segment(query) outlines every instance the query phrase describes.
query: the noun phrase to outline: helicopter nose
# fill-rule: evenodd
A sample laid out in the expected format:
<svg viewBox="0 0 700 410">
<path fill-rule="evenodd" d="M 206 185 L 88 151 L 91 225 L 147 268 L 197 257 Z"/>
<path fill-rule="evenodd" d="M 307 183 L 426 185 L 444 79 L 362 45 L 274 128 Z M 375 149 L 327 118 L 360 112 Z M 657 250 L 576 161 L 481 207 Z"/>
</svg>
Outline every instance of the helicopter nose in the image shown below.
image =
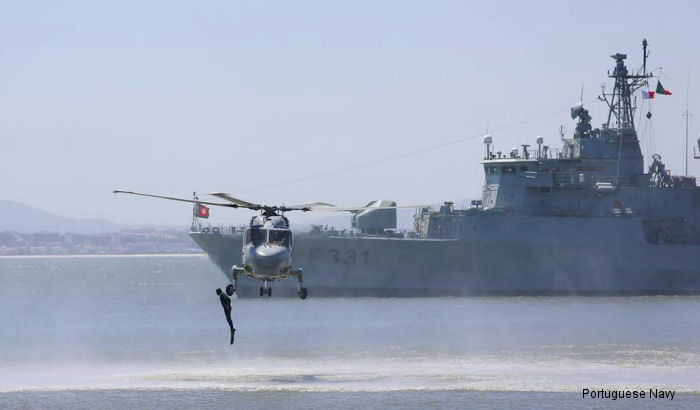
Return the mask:
<svg viewBox="0 0 700 410">
<path fill-rule="evenodd" d="M 277 266 L 282 262 L 286 261 L 288 257 L 288 251 L 286 248 L 277 246 L 262 246 L 255 249 L 255 256 L 258 264 L 262 266 L 269 267 Z"/>
</svg>

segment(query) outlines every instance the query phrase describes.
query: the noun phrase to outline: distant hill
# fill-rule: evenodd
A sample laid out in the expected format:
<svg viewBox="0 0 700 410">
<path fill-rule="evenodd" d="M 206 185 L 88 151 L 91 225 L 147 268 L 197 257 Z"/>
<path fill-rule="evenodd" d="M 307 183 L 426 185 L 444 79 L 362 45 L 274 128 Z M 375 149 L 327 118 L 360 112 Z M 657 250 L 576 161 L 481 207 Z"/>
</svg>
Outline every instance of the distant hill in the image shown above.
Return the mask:
<svg viewBox="0 0 700 410">
<path fill-rule="evenodd" d="M 65 217 L 48 212 L 23 204 L 7 200 L 0 200 L 0 232 L 7 231 L 12 231 L 24 233 L 50 232 L 77 233 L 87 234 L 116 232 L 124 228 L 129 228 L 129 226 L 115 223 L 99 219 L 78 219 Z"/>
</svg>

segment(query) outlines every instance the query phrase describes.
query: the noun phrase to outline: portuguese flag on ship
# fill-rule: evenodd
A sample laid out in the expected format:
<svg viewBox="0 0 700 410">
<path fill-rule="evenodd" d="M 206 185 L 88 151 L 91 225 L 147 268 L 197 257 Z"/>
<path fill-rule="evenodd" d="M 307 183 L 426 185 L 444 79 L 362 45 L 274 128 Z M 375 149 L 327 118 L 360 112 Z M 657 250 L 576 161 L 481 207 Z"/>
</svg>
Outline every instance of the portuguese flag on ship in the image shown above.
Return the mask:
<svg viewBox="0 0 700 410">
<path fill-rule="evenodd" d="M 201 204 L 196 204 L 196 216 L 199 218 L 209 218 L 209 208 Z"/>
<path fill-rule="evenodd" d="M 656 92 L 656 94 L 663 95 L 671 95 L 672 93 L 664 88 L 660 82 L 659 80 L 657 83 Z"/>
</svg>

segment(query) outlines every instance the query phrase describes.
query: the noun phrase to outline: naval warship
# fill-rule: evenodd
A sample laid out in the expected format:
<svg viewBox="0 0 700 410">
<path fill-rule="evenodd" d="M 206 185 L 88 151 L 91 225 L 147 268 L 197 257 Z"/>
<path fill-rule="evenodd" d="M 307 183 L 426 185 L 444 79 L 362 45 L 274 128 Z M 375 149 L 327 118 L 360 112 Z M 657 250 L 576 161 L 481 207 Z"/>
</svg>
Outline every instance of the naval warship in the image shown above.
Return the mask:
<svg viewBox="0 0 700 410">
<path fill-rule="evenodd" d="M 646 71 L 647 41 L 643 41 L 643 66 L 635 73 L 626 68 L 626 54 L 612 54 L 615 66 L 608 75 L 614 82 L 614 88 L 600 97 L 609 107 L 606 123 L 594 130 L 588 110 L 580 102 L 571 109 L 571 117 L 578 120 L 571 138 L 562 137 L 562 148 L 551 149 L 538 137 L 536 147 L 525 144 L 504 153 L 494 150 L 491 136 L 483 137 L 486 148 L 482 163 L 485 177 L 481 199 L 459 209 L 450 201 L 438 207 L 416 210 L 413 231 L 399 233 L 396 229 L 396 209 L 386 209 L 393 201 L 376 201 L 371 208 L 352 215 L 352 230 L 343 232 L 316 227 L 309 232 L 297 232 L 294 236 L 294 265 L 304 269 L 305 282 L 313 296 L 543 295 L 700 294 L 700 192 L 694 177 L 672 175 L 656 153 L 646 171 L 635 126 L 636 92 L 647 86 L 652 75 Z M 233 264 L 240 264 L 243 233 L 235 228 L 202 227 L 194 217 L 190 236 L 229 277 Z M 241 295 L 257 295 L 257 281 L 240 281 Z M 295 295 L 296 283 L 279 282 L 276 295 Z"/>
</svg>

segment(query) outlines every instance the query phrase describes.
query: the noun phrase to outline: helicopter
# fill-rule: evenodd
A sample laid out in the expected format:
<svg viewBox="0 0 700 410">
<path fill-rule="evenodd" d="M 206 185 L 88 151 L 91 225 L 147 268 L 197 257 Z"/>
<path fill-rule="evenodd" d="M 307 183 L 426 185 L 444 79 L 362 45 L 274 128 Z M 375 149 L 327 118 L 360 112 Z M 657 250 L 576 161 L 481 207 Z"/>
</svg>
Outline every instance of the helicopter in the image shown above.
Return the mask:
<svg viewBox="0 0 700 410">
<path fill-rule="evenodd" d="M 238 277 L 242 276 L 261 281 L 262 285 L 259 289 L 259 295 L 271 297 L 272 293 L 271 282 L 292 277 L 297 279 L 297 294 L 302 301 L 308 297 L 308 290 L 303 283 L 303 268 L 292 266 L 292 235 L 289 220 L 283 213 L 293 211 L 334 211 L 359 212 L 369 207 L 339 207 L 332 204 L 321 202 L 315 202 L 297 205 L 287 205 L 273 206 L 253 203 L 239 199 L 222 192 L 215 192 L 209 194 L 225 201 L 219 202 L 203 201 L 196 197 L 189 199 L 173 197 L 129 191 L 115 190 L 112 193 L 119 193 L 193 203 L 196 211 L 202 205 L 249 209 L 261 213 L 252 217 L 246 229 L 242 247 L 242 262 L 241 266 L 232 265 L 231 272 L 232 283 L 226 286 L 226 293 L 230 296 L 238 293 Z M 402 206 L 372 207 L 372 209 L 416 208 L 425 208 L 427 205 L 413 205 L 411 206 Z"/>
</svg>

